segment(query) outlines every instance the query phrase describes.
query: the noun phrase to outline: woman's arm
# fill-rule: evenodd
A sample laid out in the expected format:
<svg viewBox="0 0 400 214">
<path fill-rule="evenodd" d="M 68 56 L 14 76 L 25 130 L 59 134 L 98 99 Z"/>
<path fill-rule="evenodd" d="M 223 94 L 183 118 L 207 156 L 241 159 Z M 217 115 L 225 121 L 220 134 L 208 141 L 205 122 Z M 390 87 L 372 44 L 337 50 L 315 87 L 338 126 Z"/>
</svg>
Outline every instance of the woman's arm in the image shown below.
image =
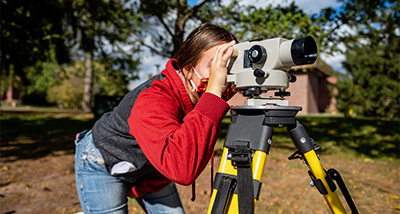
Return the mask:
<svg viewBox="0 0 400 214">
<path fill-rule="evenodd" d="M 130 132 L 137 140 L 144 153 L 154 167 L 166 177 L 179 184 L 188 185 L 194 182 L 204 169 L 214 149 L 214 145 L 218 136 L 219 128 L 220 123 L 227 112 L 229 108 L 228 104 L 220 98 L 210 93 L 206 93 L 202 96 L 194 109 L 184 117 L 179 106 L 173 98 L 159 93 L 159 97 L 149 92 L 145 92 L 138 98 L 132 111 L 131 116 L 128 120 L 131 129 Z"/>
</svg>

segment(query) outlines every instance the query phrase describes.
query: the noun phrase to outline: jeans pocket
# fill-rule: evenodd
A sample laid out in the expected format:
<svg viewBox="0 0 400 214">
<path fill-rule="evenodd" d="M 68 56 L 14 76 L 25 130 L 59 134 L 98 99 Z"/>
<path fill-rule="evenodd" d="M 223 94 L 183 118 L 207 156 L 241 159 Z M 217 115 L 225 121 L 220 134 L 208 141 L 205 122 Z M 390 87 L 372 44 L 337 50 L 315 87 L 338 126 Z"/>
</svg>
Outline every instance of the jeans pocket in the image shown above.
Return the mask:
<svg viewBox="0 0 400 214">
<path fill-rule="evenodd" d="M 92 162 L 94 164 L 104 167 L 105 165 L 104 160 L 100 152 L 95 146 L 91 137 L 91 135 L 89 135 L 87 144 L 88 143 L 86 152 L 88 161 Z"/>
<path fill-rule="evenodd" d="M 98 150 L 93 148 L 92 151 L 89 152 L 87 157 L 89 161 L 93 162 L 95 164 L 99 165 L 103 167 L 105 166 L 103 157 L 101 155 L 98 151 Z"/>
</svg>

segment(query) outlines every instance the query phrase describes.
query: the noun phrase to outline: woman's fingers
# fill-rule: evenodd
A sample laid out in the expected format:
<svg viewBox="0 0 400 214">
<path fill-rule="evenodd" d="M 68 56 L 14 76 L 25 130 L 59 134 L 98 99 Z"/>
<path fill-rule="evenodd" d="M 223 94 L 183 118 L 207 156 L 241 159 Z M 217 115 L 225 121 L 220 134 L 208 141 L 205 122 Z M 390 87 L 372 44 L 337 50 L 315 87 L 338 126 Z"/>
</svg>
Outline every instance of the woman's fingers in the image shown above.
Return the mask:
<svg viewBox="0 0 400 214">
<path fill-rule="evenodd" d="M 227 69 L 226 65 L 228 60 L 231 56 L 233 52 L 233 48 L 231 46 L 235 44 L 235 40 L 231 42 L 222 44 L 217 47 L 211 66 L 210 73 L 209 84 L 206 91 L 207 91 L 221 97 L 222 93 L 225 91 L 227 83 L 226 84 Z"/>
<path fill-rule="evenodd" d="M 232 46 L 237 42 L 234 41 L 230 41 L 232 42 L 221 44 L 223 45 L 218 46 L 214 59 L 218 62 L 219 66 L 223 66 L 225 67 L 227 62 L 231 56 L 233 52 L 233 50 Z"/>
</svg>

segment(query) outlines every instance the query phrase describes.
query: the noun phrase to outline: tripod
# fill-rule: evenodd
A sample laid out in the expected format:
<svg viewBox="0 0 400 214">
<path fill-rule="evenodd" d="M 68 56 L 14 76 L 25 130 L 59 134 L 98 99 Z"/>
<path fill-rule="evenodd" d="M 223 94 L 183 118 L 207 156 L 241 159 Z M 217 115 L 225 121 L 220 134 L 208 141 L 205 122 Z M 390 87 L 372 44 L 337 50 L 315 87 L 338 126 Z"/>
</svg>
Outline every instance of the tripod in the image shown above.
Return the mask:
<svg viewBox="0 0 400 214">
<path fill-rule="evenodd" d="M 289 159 L 301 159 L 308 165 L 309 169 L 308 173 L 311 178 L 310 184 L 316 187 L 323 196 L 332 213 L 347 213 L 336 192 L 337 188 L 334 181 L 337 183 L 352 213 L 358 213 L 355 205 L 339 173 L 335 169 L 324 170 L 316 152 L 320 147 L 309 137 L 304 128 L 295 117 L 297 113 L 302 108 L 294 106 L 261 105 L 259 106 L 236 106 L 231 108 L 232 122 L 229 127 L 224 146 L 223 153 L 218 171 L 216 175 L 208 213 L 216 214 L 225 213 L 238 213 L 243 214 L 254 213 L 254 206 L 259 197 L 261 189 L 261 179 L 263 172 L 265 161 L 270 149 L 273 130 L 272 126 L 286 126 L 287 131 L 297 149 L 297 151 L 290 156 Z"/>
</svg>

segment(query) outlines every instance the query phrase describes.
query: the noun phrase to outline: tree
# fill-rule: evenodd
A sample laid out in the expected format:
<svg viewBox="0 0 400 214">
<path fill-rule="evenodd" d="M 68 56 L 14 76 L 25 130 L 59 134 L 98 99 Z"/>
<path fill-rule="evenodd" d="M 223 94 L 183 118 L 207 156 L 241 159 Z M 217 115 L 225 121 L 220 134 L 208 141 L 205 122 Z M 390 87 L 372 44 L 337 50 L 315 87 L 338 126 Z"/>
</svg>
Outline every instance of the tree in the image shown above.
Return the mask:
<svg viewBox="0 0 400 214">
<path fill-rule="evenodd" d="M 305 13 L 297 6 L 296 6 L 294 1 L 288 6 L 279 6 L 266 5 L 265 7 L 245 6 L 239 4 L 240 1 L 234 0 L 228 5 L 219 10 L 214 11 L 206 10 L 202 10 L 201 13 L 203 20 L 211 20 L 223 26 L 232 32 L 242 41 L 246 41 L 260 38 L 267 39 L 279 37 L 282 38 L 293 39 L 306 36 L 313 36 L 317 43 L 320 50 L 326 53 L 331 53 L 337 47 L 329 43 L 329 34 L 332 33 L 323 27 L 325 23 L 326 18 L 321 16 L 311 16 Z"/>
<path fill-rule="evenodd" d="M 2 76 L 7 76 L 14 73 L 18 75 L 24 86 L 38 83 L 32 80 L 40 79 L 45 74 L 47 79 L 56 74 L 56 70 L 49 72 L 43 67 L 47 63 L 56 63 L 61 64 L 68 63 L 72 60 L 86 59 L 85 101 L 84 110 L 90 112 L 93 84 L 93 61 L 98 61 L 106 65 L 108 69 L 122 73 L 128 73 L 127 78 L 137 78 L 135 73 L 138 62 L 134 54 L 138 51 L 133 42 L 129 40 L 129 36 L 134 30 L 134 26 L 138 20 L 130 6 L 125 1 L 113 0 L 95 0 L 91 1 L 75 0 L 42 0 L 38 2 L 24 0 L 20 1 L 1 0 L 2 22 L 1 53 L 2 71 Z M 47 91 L 40 85 L 41 91 Z M 38 86 L 30 87 L 38 90 Z"/>
<path fill-rule="evenodd" d="M 93 61 L 95 60 L 109 65 L 108 69 L 124 71 L 131 73 L 131 77 L 135 78 L 132 72 L 136 69 L 138 62 L 133 55 L 137 50 L 134 43 L 128 38 L 135 30 L 134 26 L 137 24 L 138 18 L 133 12 L 132 8 L 125 1 L 113 0 L 95 0 L 91 1 L 73 0 L 65 0 L 65 6 L 68 10 L 67 17 L 67 21 L 70 31 L 69 42 L 75 45 L 79 57 L 85 58 L 85 69 L 83 103 L 83 111 L 90 112 L 91 108 L 93 92 L 93 82 L 94 78 Z"/>
<path fill-rule="evenodd" d="M 68 47 L 64 46 L 63 29 L 63 8 L 59 1 L 43 0 L 39 3 L 34 1 L 25 0 L 15 1 L 1 0 L 1 49 L 0 53 L 1 57 L 1 67 L 2 77 L 5 76 L 11 81 L 6 84 L 12 87 L 6 87 L 12 90 L 13 82 L 14 79 L 19 79 L 24 86 L 28 86 L 35 82 L 30 81 L 27 75 L 26 68 L 33 66 L 38 66 L 37 63 L 40 62 L 57 61 L 57 63 L 65 63 L 69 62 L 69 56 Z"/>
<path fill-rule="evenodd" d="M 341 9 L 335 10 L 328 9 L 326 15 L 330 17 L 336 25 L 348 25 L 354 32 L 350 34 L 345 34 L 341 38 L 346 47 L 344 67 L 347 71 L 338 81 L 339 94 L 338 99 L 338 109 L 342 111 L 347 115 L 353 112 L 359 115 L 369 116 L 390 117 L 388 118 L 399 117 L 400 78 L 399 74 L 400 68 L 400 41 L 398 33 L 400 12 L 398 10 L 400 2 L 394 1 L 345 0 Z"/>
<path fill-rule="evenodd" d="M 183 42 L 185 33 L 187 29 L 186 26 L 189 20 L 199 20 L 197 16 L 198 13 L 201 8 L 206 8 L 211 10 L 215 10 L 213 8 L 207 7 L 207 3 L 212 1 L 210 0 L 204 0 L 194 6 L 190 6 L 186 0 L 177 0 L 173 1 L 163 0 L 141 0 L 135 9 L 143 15 L 143 22 L 141 27 L 142 31 L 137 33 L 134 38 L 144 46 L 150 49 L 152 53 L 168 58 L 172 58 Z M 151 43 L 145 40 L 148 35 L 151 39 Z"/>
<path fill-rule="evenodd" d="M 56 104 L 60 107 L 71 107 L 78 108 L 82 106 L 83 101 L 84 87 L 85 61 L 77 60 L 66 68 L 64 72 L 57 77 L 58 84 L 54 84 L 53 87 L 45 88 L 47 89 L 46 94 L 47 101 Z M 127 85 L 128 81 L 127 74 L 116 71 L 108 68 L 109 66 L 95 61 L 93 64 L 93 69 L 97 71 L 94 76 L 94 94 L 101 94 L 101 95 L 121 97 L 127 93 L 127 88 L 122 86 Z"/>
<path fill-rule="evenodd" d="M 323 29 L 325 17 L 312 17 L 306 14 L 293 3 L 287 7 L 275 7 L 268 5 L 264 8 L 258 8 L 251 6 L 241 6 L 237 0 L 232 0 L 229 5 L 222 5 L 220 1 L 204 0 L 194 6 L 190 6 L 186 0 L 169 1 L 165 0 L 142 0 L 136 7 L 138 12 L 142 12 L 144 23 L 142 27 L 142 34 L 135 35 L 136 40 L 140 42 L 143 46 L 148 47 L 153 53 L 167 58 L 172 57 L 183 42 L 187 23 L 199 23 L 210 22 L 221 25 L 232 32 L 241 40 L 249 40 L 262 37 L 267 38 L 279 37 L 294 38 L 311 35 L 315 38 L 325 52 L 331 52 L 331 46 L 328 45 L 328 36 L 329 32 Z M 152 43 L 146 43 L 145 39 L 146 35 L 150 35 Z"/>
</svg>

